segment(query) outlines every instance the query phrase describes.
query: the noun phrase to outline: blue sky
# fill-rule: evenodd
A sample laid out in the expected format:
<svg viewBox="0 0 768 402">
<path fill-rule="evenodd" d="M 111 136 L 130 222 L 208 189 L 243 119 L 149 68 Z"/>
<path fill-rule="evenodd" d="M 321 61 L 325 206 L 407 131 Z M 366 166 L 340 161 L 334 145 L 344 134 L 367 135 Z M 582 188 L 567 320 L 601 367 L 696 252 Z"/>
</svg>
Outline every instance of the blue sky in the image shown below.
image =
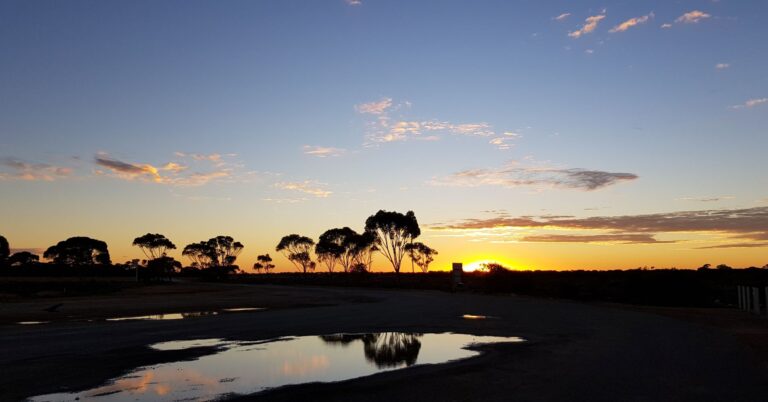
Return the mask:
<svg viewBox="0 0 768 402">
<path fill-rule="evenodd" d="M 379 209 L 414 210 L 424 226 L 500 215 L 626 216 L 744 208 L 762 218 L 768 194 L 763 162 L 768 143 L 768 51 L 766 25 L 768 3 L 735 1 L 622 2 L 512 1 L 328 1 L 196 1 L 66 2 L 6 1 L 0 4 L 0 188 L 3 194 L 2 231 L 17 248 L 41 248 L 72 234 L 88 234 L 109 241 L 119 258 L 139 254 L 125 242 L 147 231 L 161 231 L 181 243 L 233 231 L 246 245 L 245 266 L 259 253 L 270 251 L 284 233 L 301 232 L 316 238 L 325 228 L 347 225 L 360 229 L 364 218 Z M 708 249 L 702 247 L 742 244 L 743 230 L 656 231 L 656 235 L 675 243 L 636 244 L 586 237 L 583 242 L 525 241 L 520 227 L 505 226 L 501 233 L 427 230 L 425 242 L 470 253 L 442 254 L 438 264 L 485 254 L 518 265 L 563 268 L 576 266 L 692 265 L 700 259 L 713 258 L 736 264 L 758 264 L 766 246 L 760 236 L 751 236 L 749 246 Z M 572 253 L 577 245 L 586 257 L 574 260 L 549 256 Z M 604 258 L 614 253 L 637 256 L 632 259 Z M 572 235 L 595 235 L 596 228 L 588 228 Z M 589 189 L 584 179 L 604 179 Z M 614 228 L 600 235 L 615 235 L 624 229 Z"/>
</svg>

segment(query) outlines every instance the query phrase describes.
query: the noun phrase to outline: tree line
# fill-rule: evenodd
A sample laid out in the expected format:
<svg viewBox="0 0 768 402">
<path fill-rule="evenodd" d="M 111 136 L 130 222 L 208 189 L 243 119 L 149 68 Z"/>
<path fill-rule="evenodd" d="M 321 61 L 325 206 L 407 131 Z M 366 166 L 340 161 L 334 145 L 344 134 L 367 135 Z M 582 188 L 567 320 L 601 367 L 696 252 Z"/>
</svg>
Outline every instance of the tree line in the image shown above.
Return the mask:
<svg viewBox="0 0 768 402">
<path fill-rule="evenodd" d="M 410 257 L 412 272 L 417 267 L 426 273 L 437 252 L 423 243 L 414 241 L 420 234 L 420 229 L 413 210 L 404 214 L 380 210 L 365 221 L 364 231 L 360 234 L 348 227 L 330 229 L 321 234 L 317 242 L 306 236 L 292 234 L 282 237 L 274 250 L 283 254 L 301 273 L 314 272 L 319 263 L 332 273 L 339 267 L 343 272 L 368 272 L 371 268 L 374 253 L 381 253 L 391 265 L 395 273 L 399 273 L 405 256 Z M 114 266 L 127 270 L 135 270 L 138 279 L 140 272 L 147 278 L 169 278 L 172 274 L 180 272 L 202 272 L 221 277 L 241 271 L 236 262 L 245 245 L 229 236 L 221 235 L 185 246 L 181 254 L 191 262 L 187 267 L 166 253 L 178 247 L 164 235 L 156 233 L 148 233 L 134 239 L 132 245 L 138 247 L 146 258 L 132 260 Z M 63 240 L 45 250 L 43 257 L 55 265 L 73 268 L 101 266 L 113 266 L 106 242 L 88 237 L 78 236 Z M 0 235 L 0 267 L 27 267 L 41 265 L 40 256 L 28 251 L 21 251 L 11 254 L 7 239 Z M 267 253 L 258 256 L 253 268 L 258 273 L 268 273 L 275 268 L 271 256 Z"/>
</svg>

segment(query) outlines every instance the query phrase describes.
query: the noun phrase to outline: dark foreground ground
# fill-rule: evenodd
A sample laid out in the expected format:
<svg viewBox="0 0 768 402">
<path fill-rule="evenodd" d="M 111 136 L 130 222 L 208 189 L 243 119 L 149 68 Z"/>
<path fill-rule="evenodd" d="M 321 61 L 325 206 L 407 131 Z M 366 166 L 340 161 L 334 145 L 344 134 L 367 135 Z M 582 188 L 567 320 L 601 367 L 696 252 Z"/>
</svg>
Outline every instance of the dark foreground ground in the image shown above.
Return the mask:
<svg viewBox="0 0 768 402">
<path fill-rule="evenodd" d="M 423 291 L 215 284 L 179 284 L 164 287 L 132 288 L 108 295 L 11 301 L 0 304 L 0 401 L 12 401 L 39 394 L 92 387 L 137 366 L 194 357 L 190 351 L 152 352 L 145 345 L 161 341 L 204 338 L 255 340 L 281 336 L 392 331 L 419 332 L 460 332 L 480 335 L 521 336 L 529 341 L 523 344 L 503 344 L 490 347 L 479 357 L 443 365 L 419 366 L 339 383 L 292 386 L 257 395 L 245 396 L 240 400 L 291 401 L 299 400 L 456 401 L 765 401 L 768 396 L 768 367 L 759 348 L 747 341 L 751 331 L 765 335 L 765 324 L 740 312 L 721 309 L 690 310 L 641 308 L 568 302 L 521 297 Z M 266 311 L 230 314 L 175 321 L 90 322 L 86 319 L 123 315 L 204 310 L 225 307 L 271 307 Z M 10 323 L 22 320 L 54 320 L 49 324 L 26 327 Z M 497 316 L 494 320 L 463 320 L 463 313 Z M 45 313 L 41 309 L 63 301 L 58 313 Z"/>
</svg>

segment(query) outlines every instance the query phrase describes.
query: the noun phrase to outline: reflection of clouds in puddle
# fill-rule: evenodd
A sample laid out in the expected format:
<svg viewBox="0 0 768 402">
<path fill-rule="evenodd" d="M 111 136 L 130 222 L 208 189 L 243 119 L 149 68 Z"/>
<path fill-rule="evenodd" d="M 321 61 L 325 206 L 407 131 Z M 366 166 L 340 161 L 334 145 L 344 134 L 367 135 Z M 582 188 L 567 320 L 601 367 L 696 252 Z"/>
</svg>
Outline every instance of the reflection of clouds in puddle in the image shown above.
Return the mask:
<svg viewBox="0 0 768 402">
<path fill-rule="evenodd" d="M 229 394 L 251 394 L 265 389 L 300 383 L 341 381 L 405 367 L 415 364 L 435 364 L 476 356 L 478 351 L 464 349 L 468 345 L 503 342 L 521 342 L 520 338 L 476 336 L 463 334 L 423 334 L 390 332 L 379 333 L 289 337 L 265 341 L 244 342 L 228 341 L 219 338 L 165 342 L 149 345 L 153 350 L 164 351 L 179 350 L 198 347 L 217 347 L 213 353 L 194 359 L 138 368 L 128 375 L 116 378 L 107 384 L 84 392 L 43 395 L 28 399 L 33 402 L 52 401 L 70 401 L 98 397 L 98 402 L 183 400 L 198 401 L 214 400 Z M 334 347 L 340 344 L 347 347 Z"/>
<path fill-rule="evenodd" d="M 50 322 L 51 321 L 21 321 L 16 323 L 16 324 L 21 325 L 33 325 L 46 324 Z"/>
<path fill-rule="evenodd" d="M 323 355 L 317 355 L 298 361 L 287 361 L 283 362 L 282 370 L 282 374 L 288 376 L 297 376 L 304 377 L 308 374 L 326 369 L 330 365 L 328 357 Z"/>
</svg>

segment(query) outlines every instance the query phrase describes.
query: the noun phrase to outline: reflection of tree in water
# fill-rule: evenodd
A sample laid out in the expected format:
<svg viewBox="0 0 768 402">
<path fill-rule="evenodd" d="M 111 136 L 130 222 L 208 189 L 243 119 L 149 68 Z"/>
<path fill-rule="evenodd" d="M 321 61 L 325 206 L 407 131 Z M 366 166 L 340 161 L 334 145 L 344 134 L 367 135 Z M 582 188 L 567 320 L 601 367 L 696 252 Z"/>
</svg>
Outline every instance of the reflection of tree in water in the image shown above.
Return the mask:
<svg viewBox="0 0 768 402">
<path fill-rule="evenodd" d="M 396 367 L 404 364 L 408 366 L 413 365 L 416 361 L 420 350 L 421 344 L 419 338 L 423 335 L 416 333 L 388 332 L 384 333 L 354 334 L 338 334 L 321 336 L 321 339 L 327 343 L 333 344 L 337 344 L 345 346 L 357 340 L 363 341 L 365 357 L 368 361 L 372 362 L 379 368 L 385 368 Z"/>
</svg>

